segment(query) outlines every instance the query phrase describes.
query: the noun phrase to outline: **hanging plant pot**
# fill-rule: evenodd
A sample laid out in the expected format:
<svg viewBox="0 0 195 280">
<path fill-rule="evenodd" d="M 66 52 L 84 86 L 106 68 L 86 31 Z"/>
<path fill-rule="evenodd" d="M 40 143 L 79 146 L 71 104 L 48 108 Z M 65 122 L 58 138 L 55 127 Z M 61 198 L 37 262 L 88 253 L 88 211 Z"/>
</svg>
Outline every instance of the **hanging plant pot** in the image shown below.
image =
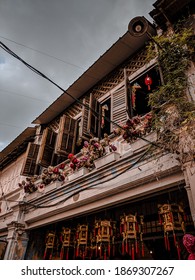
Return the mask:
<svg viewBox="0 0 195 280">
<path fill-rule="evenodd" d="M 113 162 L 119 159 L 120 158 L 120 154 L 117 152 L 113 152 L 115 151 L 111 152 L 102 157 L 95 160 L 94 161 L 95 167 L 97 168 L 101 168 L 101 167 Z"/>
<path fill-rule="evenodd" d="M 85 167 L 81 167 L 80 169 L 69 175 L 68 176 L 68 180 L 71 181 L 76 179 L 80 177 L 85 175 L 85 174 L 89 173 L 89 170 Z"/>
</svg>

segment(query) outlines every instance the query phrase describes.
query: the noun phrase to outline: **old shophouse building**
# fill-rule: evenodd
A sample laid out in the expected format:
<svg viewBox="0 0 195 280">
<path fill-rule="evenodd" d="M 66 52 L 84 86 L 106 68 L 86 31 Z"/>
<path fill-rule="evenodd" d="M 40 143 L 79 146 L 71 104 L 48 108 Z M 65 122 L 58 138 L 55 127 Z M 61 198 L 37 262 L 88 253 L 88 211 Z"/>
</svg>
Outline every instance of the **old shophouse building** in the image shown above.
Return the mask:
<svg viewBox="0 0 195 280">
<path fill-rule="evenodd" d="M 152 36 L 172 36 L 175 23 L 185 16 L 185 26 L 194 28 L 194 13 L 191 1 L 163 1 L 159 0 L 154 3 L 154 10 L 149 14 L 154 18 L 155 26 L 142 17 L 136 17 L 130 21 L 127 32 L 122 36 L 54 102 L 39 116 L 32 122 L 36 127 L 28 128 L 3 150 L 0 155 L 0 182 L 1 186 L 0 215 L 0 259 L 74 259 L 79 257 L 85 259 L 116 259 L 124 255 L 132 259 L 176 259 L 185 258 L 182 238 L 185 232 L 195 234 L 195 185 L 194 140 L 193 136 L 194 122 L 190 121 L 190 133 L 183 136 L 184 142 L 180 153 L 159 141 L 159 133 L 167 132 L 161 137 L 165 142 L 168 131 L 166 126 L 158 131 L 152 126 L 153 114 L 158 115 L 159 111 L 154 111 L 151 115 L 152 105 L 148 103 L 150 94 L 166 84 L 166 74 L 158 58 L 158 53 L 163 47 Z M 185 92 L 188 102 L 192 104 L 195 100 L 194 85 L 194 61 L 191 55 L 187 73 L 188 85 Z M 166 107 L 166 115 L 160 117 L 161 123 L 168 125 L 175 125 L 174 120 L 178 120 L 179 113 L 172 102 L 170 108 Z M 148 44 L 154 42 L 153 57 L 148 57 Z M 167 105 L 162 98 L 161 107 Z"/>
</svg>

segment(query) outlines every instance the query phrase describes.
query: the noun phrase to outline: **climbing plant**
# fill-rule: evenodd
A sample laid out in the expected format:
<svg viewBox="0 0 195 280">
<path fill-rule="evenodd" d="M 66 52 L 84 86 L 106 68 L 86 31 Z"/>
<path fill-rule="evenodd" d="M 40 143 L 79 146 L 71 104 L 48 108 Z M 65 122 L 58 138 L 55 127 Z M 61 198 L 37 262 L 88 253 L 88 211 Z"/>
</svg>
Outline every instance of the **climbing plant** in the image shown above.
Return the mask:
<svg viewBox="0 0 195 280">
<path fill-rule="evenodd" d="M 193 60 L 195 42 L 192 30 L 187 29 L 180 23 L 175 30 L 163 35 L 154 37 L 148 47 L 148 57 L 150 60 L 153 56 L 157 56 L 159 65 L 162 72 L 163 82 L 161 86 L 160 86 L 150 94 L 149 103 L 152 109 L 154 118 L 153 123 L 154 128 L 158 131 L 158 144 L 165 149 L 178 154 L 182 162 L 190 160 L 194 160 L 195 140 L 195 105 L 187 96 L 187 89 L 189 85 L 187 72 Z"/>
</svg>

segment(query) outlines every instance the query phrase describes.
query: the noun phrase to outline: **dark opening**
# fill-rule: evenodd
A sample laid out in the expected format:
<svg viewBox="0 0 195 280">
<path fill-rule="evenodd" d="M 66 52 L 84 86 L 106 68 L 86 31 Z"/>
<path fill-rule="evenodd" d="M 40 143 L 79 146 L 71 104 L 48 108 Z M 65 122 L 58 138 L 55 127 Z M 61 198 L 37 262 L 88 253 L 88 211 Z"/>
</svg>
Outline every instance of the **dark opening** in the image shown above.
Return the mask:
<svg viewBox="0 0 195 280">
<path fill-rule="evenodd" d="M 105 101 L 105 102 L 101 104 L 102 115 L 101 126 L 101 138 L 104 138 L 104 135 L 105 133 L 109 135 L 111 133 L 110 128 L 110 122 L 107 119 L 111 119 L 111 100 L 110 98 Z M 106 120 L 103 116 L 104 116 L 107 118 Z"/>
<path fill-rule="evenodd" d="M 133 114 L 134 116 L 139 115 L 141 116 L 147 114 L 151 109 L 149 105 L 148 106 L 149 96 L 152 91 L 157 89 L 160 85 L 161 84 L 159 72 L 157 68 L 153 68 L 140 77 L 131 84 L 132 88 L 133 102 L 132 100 Z M 151 84 L 150 85 L 146 85 L 145 80 L 147 76 L 151 82 Z"/>
<path fill-rule="evenodd" d="M 3 260 L 4 258 L 5 253 L 6 251 L 7 245 L 7 241 L 1 240 L 0 241 L 0 260 Z"/>
<path fill-rule="evenodd" d="M 82 122 L 81 123 L 81 118 L 77 120 L 77 130 L 76 141 L 75 150 L 75 154 L 79 153 L 82 148 L 84 143 L 84 139 L 82 138 L 82 134 L 81 130 L 82 130 L 81 126 Z"/>
</svg>

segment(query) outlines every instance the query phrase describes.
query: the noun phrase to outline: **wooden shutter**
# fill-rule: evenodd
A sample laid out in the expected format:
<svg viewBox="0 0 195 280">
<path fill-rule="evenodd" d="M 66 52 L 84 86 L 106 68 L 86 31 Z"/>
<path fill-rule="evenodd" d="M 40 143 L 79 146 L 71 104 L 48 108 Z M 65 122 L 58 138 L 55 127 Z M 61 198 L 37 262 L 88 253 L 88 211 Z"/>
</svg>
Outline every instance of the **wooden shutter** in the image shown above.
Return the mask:
<svg viewBox="0 0 195 280">
<path fill-rule="evenodd" d="M 90 131 L 88 129 L 88 125 L 89 109 L 90 99 L 87 95 L 83 100 L 83 104 L 84 104 L 82 109 L 81 126 L 79 138 L 86 140 L 89 140 L 90 138 Z M 85 106 L 86 105 L 88 106 Z"/>
<path fill-rule="evenodd" d="M 36 170 L 36 162 L 39 149 L 39 145 L 33 143 L 29 143 L 28 146 L 26 154 L 27 154 L 26 159 L 22 168 L 21 175 L 26 176 L 31 176 L 35 174 Z"/>
<path fill-rule="evenodd" d="M 111 99 L 112 117 L 112 121 L 120 125 L 125 124 L 125 123 L 127 119 L 127 99 L 126 92 L 124 84 L 121 88 L 112 93 Z M 112 124 L 112 130 L 117 127 L 113 122 Z"/>
<path fill-rule="evenodd" d="M 55 146 L 56 138 L 56 134 L 51 128 L 47 127 L 43 132 L 42 139 L 39 151 L 38 158 L 38 164 L 42 165 L 40 166 L 48 167 L 52 162 L 53 154 Z"/>
<path fill-rule="evenodd" d="M 92 93 L 90 95 L 90 101 L 89 105 L 91 109 L 89 109 L 88 120 L 88 130 L 91 136 L 94 136 L 99 137 L 100 133 L 100 126 L 101 116 L 99 115 L 101 110 L 101 106 L 97 99 L 94 97 Z"/>
<path fill-rule="evenodd" d="M 56 152 L 60 154 L 61 153 L 66 155 L 70 153 L 74 153 L 76 139 L 77 125 L 77 121 L 68 116 L 64 115 L 63 115 L 60 120 L 59 131 L 57 139 Z"/>
</svg>

